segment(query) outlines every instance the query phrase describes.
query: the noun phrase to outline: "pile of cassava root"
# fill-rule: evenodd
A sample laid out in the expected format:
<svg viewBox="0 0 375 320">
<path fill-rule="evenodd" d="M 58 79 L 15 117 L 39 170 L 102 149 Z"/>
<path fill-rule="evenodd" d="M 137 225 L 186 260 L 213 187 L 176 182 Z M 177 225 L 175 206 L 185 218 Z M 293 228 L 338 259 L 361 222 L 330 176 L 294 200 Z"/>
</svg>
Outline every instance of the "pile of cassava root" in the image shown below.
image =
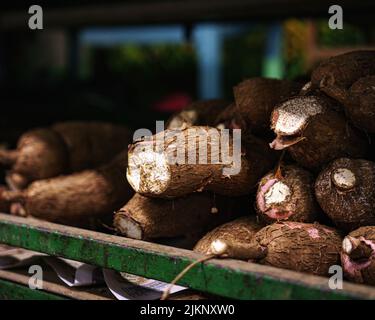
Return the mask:
<svg viewBox="0 0 375 320">
<path fill-rule="evenodd" d="M 211 257 L 232 258 L 328 277 L 330 266 L 341 265 L 347 280 L 375 285 L 375 98 L 375 51 L 356 51 L 333 57 L 321 63 L 311 74 L 311 81 L 305 85 L 291 81 L 261 78 L 247 79 L 234 87 L 234 101 L 212 100 L 195 102 L 170 118 L 165 131 L 140 139 L 127 146 L 130 140 L 127 130 L 105 124 L 93 124 L 95 130 L 82 123 L 61 124 L 32 131 L 21 137 L 16 150 L 0 150 L 0 162 L 9 168 L 7 179 L 10 189 L 0 187 L 0 209 L 65 224 L 91 226 L 93 220 L 110 216 L 118 234 L 135 239 L 159 242 L 178 238 L 185 239 L 195 251 Z"/>
<path fill-rule="evenodd" d="M 16 150 L 0 150 L 0 162 L 9 169 L 6 176 L 7 188 L 0 185 L 0 208 L 2 212 L 7 211 L 14 215 L 29 216 L 63 224 L 91 228 L 96 228 L 104 224 L 111 223 L 113 212 L 118 209 L 129 200 L 133 193 L 127 181 L 124 173 L 127 165 L 127 146 L 132 141 L 130 132 L 126 127 L 100 122 L 66 122 L 56 124 L 48 128 L 37 128 L 23 134 L 19 139 Z"/>
<path fill-rule="evenodd" d="M 334 57 L 322 62 L 312 73 L 309 84 L 301 84 L 283 80 L 256 78 L 245 80 L 234 87 L 234 102 L 215 100 L 195 102 L 169 120 L 165 131 L 136 142 L 129 147 L 127 175 L 128 182 L 137 194 L 115 214 L 114 225 L 118 232 L 127 237 L 155 241 L 160 238 L 185 237 L 197 241 L 193 250 L 208 256 L 239 259 L 328 277 L 330 266 L 342 265 L 347 280 L 375 285 L 375 164 L 373 155 L 375 127 L 375 51 L 357 51 Z M 219 161 L 221 130 L 217 139 L 208 133 L 224 128 L 233 131 L 229 141 L 230 150 L 234 145 L 236 128 L 241 130 L 240 170 L 232 175 L 225 175 L 222 169 L 234 163 Z M 200 157 L 198 143 L 202 137 L 208 146 L 207 163 L 170 162 L 181 150 L 186 151 L 185 160 L 191 156 Z M 170 133 L 178 129 L 182 140 Z M 164 145 L 157 146 L 162 136 Z"/>
</svg>

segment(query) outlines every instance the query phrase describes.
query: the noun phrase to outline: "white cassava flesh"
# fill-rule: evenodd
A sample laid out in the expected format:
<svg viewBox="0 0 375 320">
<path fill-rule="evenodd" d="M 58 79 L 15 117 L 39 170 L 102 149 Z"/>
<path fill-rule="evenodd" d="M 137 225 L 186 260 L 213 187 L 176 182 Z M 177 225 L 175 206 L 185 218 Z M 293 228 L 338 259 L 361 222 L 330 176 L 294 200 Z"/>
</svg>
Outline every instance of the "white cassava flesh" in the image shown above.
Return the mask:
<svg viewBox="0 0 375 320">
<path fill-rule="evenodd" d="M 198 117 L 197 112 L 198 111 L 192 110 L 185 110 L 180 113 L 178 117 L 176 117 L 172 118 L 172 119 L 168 126 L 168 129 L 180 129 L 183 127 L 184 123 L 191 124 L 195 123 L 196 122 Z"/>
<path fill-rule="evenodd" d="M 333 182 L 338 188 L 346 190 L 351 189 L 355 186 L 356 182 L 356 178 L 354 173 L 350 170 L 346 168 L 337 168 L 332 174 L 332 180 Z"/>
<path fill-rule="evenodd" d="M 228 247 L 227 243 L 219 239 L 218 240 L 214 240 L 211 244 L 211 252 L 216 255 L 221 255 L 226 253 L 228 249 Z"/>
<path fill-rule="evenodd" d="M 127 173 L 127 178 L 129 183 L 136 192 L 143 193 L 150 193 L 160 194 L 167 188 L 170 178 L 170 172 L 167 160 L 165 154 L 151 151 L 129 154 L 129 159 Z"/>
<path fill-rule="evenodd" d="M 323 112 L 321 104 L 317 101 L 315 97 L 311 96 L 312 97 L 296 98 L 290 101 L 285 102 L 282 107 L 278 109 L 278 118 L 274 128 L 274 130 L 277 134 L 286 135 L 293 135 L 299 133 L 305 126 L 309 118 Z M 298 103 L 298 99 L 301 99 L 301 104 L 304 104 L 305 108 L 301 108 Z"/>
<path fill-rule="evenodd" d="M 353 248 L 352 242 L 350 238 L 349 240 L 349 236 L 347 237 L 345 237 L 342 244 L 343 251 L 347 254 L 350 254 L 352 252 Z"/>
<path fill-rule="evenodd" d="M 130 238 L 140 240 L 142 240 L 143 235 L 142 230 L 139 224 L 131 219 L 123 220 L 119 219 L 116 227 L 118 231 Z"/>
<path fill-rule="evenodd" d="M 229 136 L 226 132 L 220 131 L 213 127 L 193 126 L 180 131 L 166 130 L 155 135 L 146 140 L 138 141 L 129 147 L 127 177 L 130 184 L 136 192 L 146 196 L 168 199 L 175 198 L 195 192 L 205 191 L 205 190 L 228 196 L 238 196 L 247 194 L 252 191 L 261 175 L 273 165 L 274 156 L 264 141 L 249 135 L 240 141 L 238 135 Z"/>
<path fill-rule="evenodd" d="M 266 192 L 265 197 L 265 201 L 266 207 L 270 205 L 284 202 L 291 194 L 290 188 L 287 185 L 280 181 L 278 181 L 270 187 L 270 189 Z"/>
</svg>

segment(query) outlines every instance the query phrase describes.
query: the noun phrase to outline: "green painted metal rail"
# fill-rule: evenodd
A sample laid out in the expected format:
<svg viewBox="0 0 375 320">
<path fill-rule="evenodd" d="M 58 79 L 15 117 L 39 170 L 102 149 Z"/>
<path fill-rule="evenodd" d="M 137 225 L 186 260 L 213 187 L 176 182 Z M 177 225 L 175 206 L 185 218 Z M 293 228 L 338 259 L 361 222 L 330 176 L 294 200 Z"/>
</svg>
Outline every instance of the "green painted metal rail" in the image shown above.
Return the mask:
<svg viewBox="0 0 375 320">
<path fill-rule="evenodd" d="M 186 250 L 115 236 L 34 220 L 0 214 L 0 243 L 7 244 L 88 263 L 103 267 L 169 282 L 184 268 L 193 261 L 202 257 L 202 255 Z M 328 279 L 251 263 L 233 260 L 221 260 L 215 259 L 197 266 L 187 273 L 179 283 L 194 289 L 231 298 L 244 299 L 347 299 L 356 298 L 375 299 L 375 288 L 348 283 L 344 283 L 343 290 L 331 290 L 328 286 Z"/>
<path fill-rule="evenodd" d="M 26 286 L 9 281 L 0 279 L 0 300 L 65 300 L 65 298 L 61 296 L 51 293 L 39 290 L 32 290 Z"/>
</svg>

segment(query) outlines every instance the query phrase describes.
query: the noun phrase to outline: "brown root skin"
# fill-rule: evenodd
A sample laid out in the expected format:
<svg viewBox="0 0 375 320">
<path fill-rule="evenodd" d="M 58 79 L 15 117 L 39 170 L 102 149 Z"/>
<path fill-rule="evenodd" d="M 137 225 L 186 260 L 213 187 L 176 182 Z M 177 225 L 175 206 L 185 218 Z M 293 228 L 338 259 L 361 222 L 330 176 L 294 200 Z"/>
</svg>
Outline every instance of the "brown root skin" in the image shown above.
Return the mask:
<svg viewBox="0 0 375 320">
<path fill-rule="evenodd" d="M 341 260 L 344 272 L 344 276 L 349 280 L 359 283 L 364 283 L 370 285 L 375 285 L 375 226 L 367 226 L 365 227 L 361 227 L 349 233 L 345 238 L 342 243 Z"/>
<path fill-rule="evenodd" d="M 58 134 L 52 130 L 45 128 L 32 130 L 22 135 L 19 140 L 17 145 L 18 155 L 16 161 L 12 167 L 12 171 L 21 174 L 31 181 L 52 177 L 60 174 L 66 170 L 68 166 L 68 152 L 64 142 Z"/>
<path fill-rule="evenodd" d="M 18 150 L 12 150 L 0 149 L 0 165 L 6 166 L 8 167 L 14 165 L 16 162 L 19 155 L 19 154 Z"/>
<path fill-rule="evenodd" d="M 0 212 L 6 212 L 4 213 L 10 212 L 10 202 L 4 197 L 4 193 L 8 192 L 7 191 L 7 188 L 4 186 L 0 186 Z"/>
<path fill-rule="evenodd" d="M 170 238 L 192 234 L 203 233 L 212 228 L 220 224 L 237 217 L 238 213 L 235 206 L 235 199 L 224 198 L 207 193 L 195 193 L 187 196 L 172 200 L 148 198 L 136 193 L 115 215 L 114 220 L 114 225 L 117 231 L 127 237 L 143 240 L 161 238 Z M 212 208 L 217 208 L 217 213 L 212 214 Z"/>
<path fill-rule="evenodd" d="M 209 232 L 198 241 L 193 250 L 200 253 L 205 254 L 218 254 L 213 252 L 211 246 L 214 241 L 220 241 L 231 244 L 231 253 L 226 252 L 224 253 L 232 258 L 241 259 L 247 260 L 247 257 L 240 256 L 235 254 L 235 248 L 240 246 L 243 244 L 247 244 L 251 241 L 255 234 L 261 227 L 257 222 L 255 216 L 248 216 L 244 217 L 241 217 L 217 227 Z"/>
<path fill-rule="evenodd" d="M 237 109 L 237 113 L 240 114 L 246 126 L 245 130 L 260 134 L 264 134 L 269 132 L 269 121 L 273 108 L 282 101 L 298 93 L 301 87 L 300 85 L 290 81 L 264 78 L 252 78 L 244 81 L 233 88 Z"/>
<path fill-rule="evenodd" d="M 325 164 L 337 158 L 344 157 L 353 157 L 360 158 L 366 156 L 368 149 L 368 145 L 365 137 L 347 123 L 346 118 L 331 107 L 330 101 L 319 96 L 306 96 L 293 98 L 282 104 L 275 109 L 272 116 L 272 127 L 277 137 L 271 144 L 271 148 L 280 149 L 287 148 L 290 154 L 295 161 L 304 167 L 316 170 L 320 168 Z"/>
<path fill-rule="evenodd" d="M 336 56 L 333 57 L 324 61 L 312 72 L 311 79 L 312 85 L 316 87 L 326 86 L 330 86 L 344 88 L 348 88 L 357 80 L 362 77 L 375 74 L 375 51 L 354 51 Z"/>
<path fill-rule="evenodd" d="M 266 176 L 262 178 L 259 184 L 256 200 L 256 207 L 260 220 L 268 224 L 277 221 L 284 220 L 302 222 L 312 222 L 316 220 L 318 215 L 321 211 L 314 197 L 313 176 L 307 171 L 294 165 L 281 166 L 281 176 L 277 176 L 274 171 L 269 172 Z"/>
<path fill-rule="evenodd" d="M 349 231 L 353 230 L 361 226 L 371 225 L 375 224 L 375 217 L 374 213 L 375 207 L 375 192 L 374 188 L 375 182 L 375 163 L 367 160 L 357 159 L 341 158 L 334 161 L 325 168 L 319 175 L 315 183 L 315 191 L 316 197 L 322 209 L 330 218 L 338 228 Z"/>
<path fill-rule="evenodd" d="M 112 158 L 125 149 L 132 140 L 131 132 L 126 128 L 122 126 L 104 122 L 73 122 L 65 122 L 57 123 L 51 127 L 55 131 L 61 136 L 68 150 L 68 160 L 69 166 L 68 170 L 71 172 L 77 172 L 86 169 L 94 168 L 109 162 Z"/>
<path fill-rule="evenodd" d="M 214 240 L 211 244 L 210 249 L 211 253 L 220 257 L 225 258 L 233 258 L 243 260 L 258 260 L 264 258 L 267 254 L 267 249 L 259 245 L 257 242 L 253 241 L 249 243 L 241 243 L 237 241 L 221 240 Z"/>
<path fill-rule="evenodd" d="M 77 226 L 94 227 L 94 222 L 112 214 L 114 210 L 119 208 L 132 196 L 132 191 L 123 173 L 126 166 L 126 162 L 127 150 L 117 156 L 112 162 L 95 170 L 87 170 L 74 174 L 43 180 L 36 181 L 29 185 L 27 189 L 20 191 L 7 191 L 4 196 L 8 201 L 20 201 L 28 214 L 35 217 L 53 222 Z"/>
<path fill-rule="evenodd" d="M 214 99 L 210 100 L 205 100 L 193 102 L 181 111 L 171 116 L 171 117 L 167 122 L 166 129 L 182 129 L 193 126 L 216 126 L 217 122 L 217 118 L 222 111 L 227 107 L 229 103 L 227 101 L 219 99 Z"/>
<path fill-rule="evenodd" d="M 267 255 L 264 258 L 256 259 L 259 263 L 269 265 L 276 267 L 325 276 L 328 275 L 329 268 L 333 265 L 339 264 L 342 238 L 340 234 L 334 229 L 315 223 L 283 222 L 270 225 L 263 228 L 255 235 L 254 240 L 262 247 L 266 248 Z"/>
<path fill-rule="evenodd" d="M 18 190 L 26 188 L 30 181 L 29 180 L 27 177 L 16 172 L 9 172 L 6 176 L 5 180 L 6 180 L 7 185 L 9 186 L 11 190 Z"/>
<path fill-rule="evenodd" d="M 364 131 L 370 133 L 375 133 L 375 76 L 369 76 L 358 79 L 348 90 L 335 87 L 329 87 L 321 89 L 328 95 L 342 103 L 345 108 L 346 115 L 355 126 Z"/>
<path fill-rule="evenodd" d="M 5 201 L 12 202 L 24 202 L 27 197 L 27 195 L 25 191 L 23 190 L 4 190 L 2 193 L 2 197 Z"/>
<path fill-rule="evenodd" d="M 239 163 L 230 160 L 224 161 L 221 157 L 220 148 L 221 131 L 211 127 L 191 127 L 181 132 L 183 147 L 179 146 L 174 137 L 167 137 L 172 131 L 166 131 L 157 136 L 153 136 L 152 140 L 134 143 L 129 150 L 129 159 L 127 175 L 130 184 L 136 192 L 146 196 L 165 198 L 174 198 L 194 192 L 209 191 L 228 196 L 236 196 L 248 194 L 255 188 L 259 177 L 272 167 L 274 160 L 273 154 L 265 142 L 254 137 L 247 136 L 243 138 L 241 153 L 236 154 Z M 198 144 L 207 148 L 207 163 L 200 163 L 199 150 Z M 159 152 L 153 151 L 159 136 L 162 140 L 165 134 L 164 149 Z M 175 157 L 181 149 L 183 153 L 182 157 L 185 163 L 178 163 L 167 160 Z M 233 138 L 229 137 L 229 157 L 233 155 Z M 224 168 L 233 168 L 233 174 L 223 175 Z M 188 162 L 188 154 L 196 156 L 195 161 Z M 207 140 L 209 144 L 199 143 L 199 137 L 203 137 L 203 141 Z M 217 139 L 212 138 L 211 132 L 217 133 Z M 215 163 L 214 155 L 219 161 Z M 239 172 L 235 173 L 237 167 Z"/>
<path fill-rule="evenodd" d="M 237 112 L 237 108 L 235 104 L 236 103 L 232 103 L 229 105 L 221 112 L 219 114 L 214 122 L 214 126 L 220 129 L 245 129 L 245 125 L 241 115 Z"/>
<path fill-rule="evenodd" d="M 40 128 L 29 131 L 23 134 L 18 141 L 17 150 L 0 150 L 0 162 L 11 167 L 12 174 L 17 175 L 19 179 L 14 181 L 19 188 L 24 188 L 29 183 L 36 180 L 45 179 L 72 172 L 76 172 L 85 169 L 96 167 L 110 161 L 114 156 L 127 147 L 128 144 L 131 140 L 131 135 L 128 130 L 122 127 L 107 123 L 97 122 L 65 122 L 56 124 L 50 128 Z"/>
</svg>

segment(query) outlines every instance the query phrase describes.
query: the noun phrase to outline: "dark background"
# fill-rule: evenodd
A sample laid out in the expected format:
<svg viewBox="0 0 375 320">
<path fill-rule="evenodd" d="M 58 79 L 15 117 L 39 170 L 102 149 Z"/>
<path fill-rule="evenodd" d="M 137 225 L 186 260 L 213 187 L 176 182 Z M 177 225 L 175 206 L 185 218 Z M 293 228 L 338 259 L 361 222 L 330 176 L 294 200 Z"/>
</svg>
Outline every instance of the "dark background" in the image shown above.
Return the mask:
<svg viewBox="0 0 375 320">
<path fill-rule="evenodd" d="M 326 1 L 275 0 L 163 1 L 73 1 L 1 1 L 0 21 L 0 143 L 6 146 L 13 146 L 21 132 L 33 127 L 48 125 L 57 121 L 77 119 L 94 120 L 106 120 L 125 124 L 133 128 L 146 127 L 153 129 L 155 120 L 167 119 L 171 113 L 182 108 L 192 100 L 219 97 L 232 101 L 232 86 L 248 77 L 263 76 L 294 79 L 307 82 L 309 72 L 322 58 L 359 48 L 371 48 L 375 47 L 374 1 L 335 1 L 331 4 L 342 4 L 344 12 L 344 30 L 330 30 L 327 25 L 329 17 L 328 10 L 330 3 Z M 29 18 L 28 9 L 31 4 L 38 4 L 43 8 L 44 30 L 29 30 L 27 22 Z"/>
</svg>

